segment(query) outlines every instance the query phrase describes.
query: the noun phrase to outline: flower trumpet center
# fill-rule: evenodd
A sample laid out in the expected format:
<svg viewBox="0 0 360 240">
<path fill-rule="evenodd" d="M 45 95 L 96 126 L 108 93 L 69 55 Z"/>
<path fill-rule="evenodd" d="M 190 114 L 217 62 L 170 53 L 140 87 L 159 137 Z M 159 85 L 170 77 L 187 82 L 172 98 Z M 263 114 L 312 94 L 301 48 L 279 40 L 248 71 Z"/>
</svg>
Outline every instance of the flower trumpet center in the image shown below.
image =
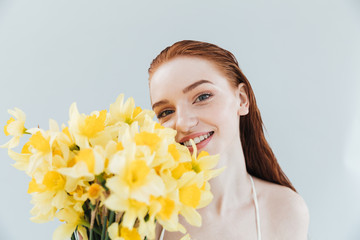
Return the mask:
<svg viewBox="0 0 360 240">
<path fill-rule="evenodd" d="M 159 213 L 159 216 L 164 219 L 166 220 L 170 219 L 171 216 L 175 208 L 175 202 L 172 200 L 168 198 L 164 198 L 162 197 L 158 199 L 161 205 L 161 209 Z"/>
<path fill-rule="evenodd" d="M 146 181 L 147 175 L 149 174 L 150 170 L 150 168 L 149 168 L 144 160 L 135 160 L 131 162 L 128 170 L 126 173 L 125 177 L 128 184 L 132 187 L 138 187 L 144 185 Z"/>
<path fill-rule="evenodd" d="M 38 132 L 37 132 L 31 136 L 29 140 L 29 144 L 33 146 L 34 148 L 40 152 L 45 153 L 49 153 L 50 151 L 50 146 L 49 141 L 47 141 L 41 133 L 39 130 Z"/>
<path fill-rule="evenodd" d="M 103 190 L 102 186 L 96 183 L 95 183 L 91 185 L 88 190 L 88 194 L 90 199 L 95 200 L 100 197 L 102 192 L 103 192 Z"/>
<path fill-rule="evenodd" d="M 50 171 L 46 173 L 43 180 L 43 184 L 45 185 L 47 189 L 51 191 L 55 191 L 63 189 L 65 185 L 65 178 L 59 173 L 55 171 Z"/>
<path fill-rule="evenodd" d="M 156 148 L 158 144 L 161 140 L 161 139 L 156 133 L 144 132 L 146 131 L 138 133 L 135 136 L 135 141 L 137 145 L 146 145 L 151 149 L 152 153 Z"/>
<path fill-rule="evenodd" d="M 131 230 L 125 227 L 121 227 L 120 234 L 121 237 L 126 240 L 141 240 L 141 237 L 137 231 L 136 227 Z"/>
<path fill-rule="evenodd" d="M 179 193 L 180 201 L 181 202 L 185 205 L 195 208 L 199 205 L 200 200 L 201 196 L 201 192 L 199 188 L 198 188 L 196 184 L 194 184 L 192 185 L 183 187 L 179 189 Z"/>
<path fill-rule="evenodd" d="M 84 149 L 79 151 L 75 158 L 75 163 L 82 162 L 80 161 L 85 162 L 88 168 L 88 170 L 90 173 L 94 173 L 95 167 L 95 158 L 92 149 Z"/>
<path fill-rule="evenodd" d="M 180 157 L 180 154 L 178 150 L 177 149 L 175 144 L 170 144 L 168 147 L 168 152 L 171 154 L 175 161 L 179 161 Z"/>
<path fill-rule="evenodd" d="M 98 116 L 94 114 L 95 115 L 88 116 L 86 117 L 84 122 L 79 128 L 81 134 L 89 138 L 90 138 L 94 137 L 97 133 L 103 131 L 105 128 L 105 123 L 107 110 L 102 110 L 98 115 Z"/>
</svg>

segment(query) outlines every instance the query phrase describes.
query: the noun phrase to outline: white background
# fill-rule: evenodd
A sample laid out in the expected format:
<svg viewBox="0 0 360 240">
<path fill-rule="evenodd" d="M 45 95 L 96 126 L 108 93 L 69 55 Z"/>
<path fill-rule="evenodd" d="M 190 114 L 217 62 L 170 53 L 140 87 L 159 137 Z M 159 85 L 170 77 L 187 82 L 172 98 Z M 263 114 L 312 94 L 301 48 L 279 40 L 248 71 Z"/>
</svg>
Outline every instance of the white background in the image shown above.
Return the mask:
<svg viewBox="0 0 360 240">
<path fill-rule="evenodd" d="M 80 112 L 89 113 L 94 110 L 108 109 L 119 93 L 134 97 L 138 106 L 150 109 L 147 79 L 147 70 L 151 61 L 162 49 L 178 40 L 191 39 L 206 41 L 217 44 L 235 54 L 243 71 L 252 84 L 267 131 L 268 139 L 283 169 L 307 203 L 310 211 L 310 239 L 360 239 L 360 29 L 360 2 L 355 0 L 312 0 L 292 1 L 288 0 L 226 1 L 157 1 L 153 0 L 139 1 L 109 0 L 105 1 L 83 0 L 34 0 L 30 1 L 0 0 L 0 126 L 5 125 L 9 117 L 6 110 L 17 106 L 27 114 L 26 127 L 48 128 L 48 119 L 52 118 L 61 123 L 67 123 L 70 103 L 77 101 Z M 30 196 L 26 193 L 29 178 L 11 166 L 12 162 L 5 149 L 0 149 L 0 239 L 29 239 L 48 240 L 60 222 L 37 224 L 30 222 Z M 0 144 L 9 140 L 1 133 Z"/>
</svg>

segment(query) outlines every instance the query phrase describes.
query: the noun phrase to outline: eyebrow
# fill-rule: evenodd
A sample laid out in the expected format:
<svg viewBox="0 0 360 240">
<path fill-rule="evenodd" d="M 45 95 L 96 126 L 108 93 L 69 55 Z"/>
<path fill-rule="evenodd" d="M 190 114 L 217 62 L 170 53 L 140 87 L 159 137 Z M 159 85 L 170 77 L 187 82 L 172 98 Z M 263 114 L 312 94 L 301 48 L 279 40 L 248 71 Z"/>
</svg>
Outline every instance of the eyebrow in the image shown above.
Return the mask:
<svg viewBox="0 0 360 240">
<path fill-rule="evenodd" d="M 208 80 L 199 80 L 184 88 L 182 91 L 184 94 L 194 89 L 200 85 L 206 83 L 214 84 L 210 81 Z M 162 105 L 169 103 L 169 101 L 167 100 L 162 100 L 158 102 L 157 102 L 152 105 L 152 109 L 154 109 L 159 106 Z"/>
<path fill-rule="evenodd" d="M 183 91 L 184 94 L 194 89 L 200 85 L 205 83 L 209 83 L 211 84 L 213 83 L 207 80 L 200 80 L 184 88 Z"/>
<path fill-rule="evenodd" d="M 156 103 L 152 105 L 152 109 L 154 109 L 159 106 L 162 105 L 169 103 L 169 101 L 167 100 L 162 100 L 158 102 L 156 102 Z"/>
</svg>

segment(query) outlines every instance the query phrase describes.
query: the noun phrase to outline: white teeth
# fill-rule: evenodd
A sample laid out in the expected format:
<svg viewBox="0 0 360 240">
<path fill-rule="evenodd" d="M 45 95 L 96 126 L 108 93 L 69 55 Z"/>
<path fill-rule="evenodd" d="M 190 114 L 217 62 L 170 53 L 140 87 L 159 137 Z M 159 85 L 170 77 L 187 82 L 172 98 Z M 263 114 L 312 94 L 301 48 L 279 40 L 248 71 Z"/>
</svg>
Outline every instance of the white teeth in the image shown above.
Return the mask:
<svg viewBox="0 0 360 240">
<path fill-rule="evenodd" d="M 187 142 L 184 142 L 184 145 L 188 147 L 192 146 L 191 145 L 189 141 L 185 141 Z"/>
<path fill-rule="evenodd" d="M 195 144 L 197 144 L 208 138 L 211 134 L 209 133 L 198 137 L 196 137 L 193 139 Z M 183 142 L 183 146 L 184 145 L 188 147 L 192 146 L 191 145 L 190 140 Z"/>
</svg>

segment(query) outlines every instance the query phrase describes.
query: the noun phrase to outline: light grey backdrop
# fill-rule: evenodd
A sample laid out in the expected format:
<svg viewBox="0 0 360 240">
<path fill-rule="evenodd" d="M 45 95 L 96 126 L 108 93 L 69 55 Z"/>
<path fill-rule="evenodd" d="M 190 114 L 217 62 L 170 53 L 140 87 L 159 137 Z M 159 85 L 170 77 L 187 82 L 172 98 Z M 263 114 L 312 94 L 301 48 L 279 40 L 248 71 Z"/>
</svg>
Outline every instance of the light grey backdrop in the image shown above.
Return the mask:
<svg viewBox="0 0 360 240">
<path fill-rule="evenodd" d="M 20 107 L 27 115 L 27 126 L 38 126 L 47 128 L 49 117 L 66 124 L 70 104 L 76 101 L 81 112 L 88 113 L 93 110 L 105 109 L 121 93 L 134 97 L 137 104 L 145 108 L 150 108 L 147 81 L 147 69 L 152 59 L 165 47 L 178 40 L 193 39 L 212 42 L 234 52 L 244 72 L 252 83 L 268 134 L 268 138 L 283 169 L 307 203 L 310 211 L 310 239 L 360 239 L 360 30 L 360 2 L 355 0 L 249 1 L 181 1 L 67 0 L 34 0 L 30 1 L 0 0 L 0 122 L 2 127 L 8 119 L 7 108 Z M 29 178 L 11 166 L 12 161 L 4 149 L 0 150 L 0 239 L 51 239 L 52 233 L 59 223 L 34 224 L 29 220 L 31 207 L 30 198 L 26 192 Z M 8 138 L 1 134 L 0 143 L 6 142 Z"/>
</svg>

